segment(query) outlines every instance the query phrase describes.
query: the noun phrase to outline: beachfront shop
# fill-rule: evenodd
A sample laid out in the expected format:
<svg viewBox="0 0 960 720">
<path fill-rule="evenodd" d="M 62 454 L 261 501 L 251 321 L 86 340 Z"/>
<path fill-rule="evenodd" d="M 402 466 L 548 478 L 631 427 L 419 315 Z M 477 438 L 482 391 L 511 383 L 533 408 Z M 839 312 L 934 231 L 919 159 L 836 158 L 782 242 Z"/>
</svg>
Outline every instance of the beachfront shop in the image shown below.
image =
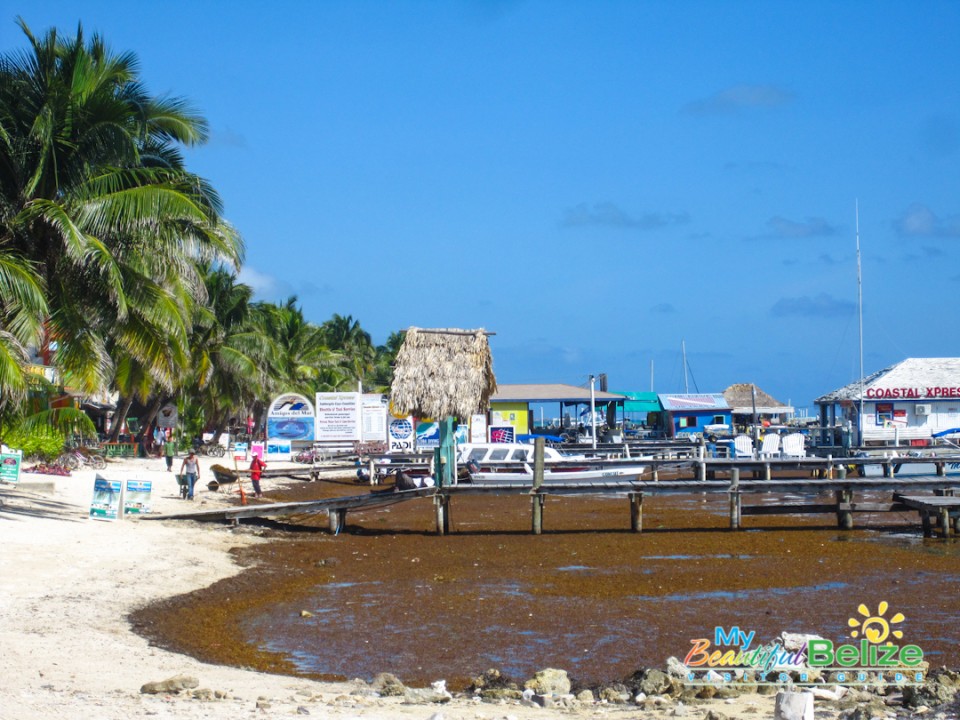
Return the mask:
<svg viewBox="0 0 960 720">
<path fill-rule="evenodd" d="M 495 442 L 494 435 L 498 428 L 513 428 L 513 435 L 518 439 L 530 433 L 546 434 L 559 438 L 561 433 L 589 433 L 593 422 L 599 427 L 615 428 L 623 419 L 624 395 L 584 387 L 555 383 L 551 384 L 501 384 L 490 400 L 489 429 L 491 442 Z M 591 405 L 595 414 L 591 418 Z"/>
<path fill-rule="evenodd" d="M 682 438 L 687 437 L 701 437 L 720 430 L 724 425 L 728 430 L 732 420 L 732 409 L 722 394 L 660 394 L 658 397 L 663 410 L 660 414 L 658 429 L 668 437 Z"/>
<path fill-rule="evenodd" d="M 623 405 L 624 415 L 624 424 L 627 435 L 632 434 L 632 428 L 639 426 L 646 428 L 655 428 L 662 408 L 657 392 L 616 391 L 626 398 Z"/>
<path fill-rule="evenodd" d="M 923 447 L 936 437 L 960 435 L 960 358 L 909 358 L 864 378 L 862 382 L 854 382 L 816 399 L 822 428 L 833 428 L 840 439 L 856 442 L 861 426 L 858 420 L 862 403 L 862 444 L 899 444 L 904 442 Z M 828 443 L 832 438 L 823 438 Z"/>
</svg>

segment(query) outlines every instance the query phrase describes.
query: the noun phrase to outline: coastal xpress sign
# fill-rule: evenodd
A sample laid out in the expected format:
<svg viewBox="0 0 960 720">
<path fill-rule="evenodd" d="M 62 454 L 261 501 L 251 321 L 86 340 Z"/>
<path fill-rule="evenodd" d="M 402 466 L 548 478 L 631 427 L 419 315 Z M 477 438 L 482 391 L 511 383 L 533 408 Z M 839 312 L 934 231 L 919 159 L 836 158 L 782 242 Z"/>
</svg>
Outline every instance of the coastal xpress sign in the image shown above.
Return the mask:
<svg viewBox="0 0 960 720">
<path fill-rule="evenodd" d="M 866 399 L 955 399 L 960 398 L 960 387 L 951 386 L 915 387 L 908 386 L 906 387 L 869 387 L 864 394 Z"/>
<path fill-rule="evenodd" d="M 896 627 L 906 619 L 902 613 L 896 613 L 887 619 L 888 602 L 882 601 L 874 614 L 865 604 L 858 605 L 857 615 L 848 620 L 852 642 L 838 642 L 815 636 L 798 636 L 798 641 L 755 645 L 756 632 L 738 627 L 716 627 L 712 638 L 695 638 L 683 661 L 685 668 L 685 684 L 694 686 L 745 683 L 764 685 L 812 685 L 822 683 L 821 678 L 829 672 L 832 683 L 843 685 L 918 685 L 924 682 L 925 674 L 922 649 L 916 644 L 897 645 L 892 640 L 901 640 L 905 633 Z"/>
<path fill-rule="evenodd" d="M 279 396 L 271 403 L 267 415 L 267 437 L 291 441 L 313 441 L 315 429 L 314 407 L 306 397 L 298 394 L 288 393 Z"/>
</svg>

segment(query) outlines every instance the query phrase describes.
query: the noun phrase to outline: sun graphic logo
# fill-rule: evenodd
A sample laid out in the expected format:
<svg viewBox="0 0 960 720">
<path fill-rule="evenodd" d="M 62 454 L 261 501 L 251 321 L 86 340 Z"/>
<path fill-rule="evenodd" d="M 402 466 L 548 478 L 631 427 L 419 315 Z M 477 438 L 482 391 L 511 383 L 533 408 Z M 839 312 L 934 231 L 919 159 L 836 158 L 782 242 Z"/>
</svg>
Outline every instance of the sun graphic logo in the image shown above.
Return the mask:
<svg viewBox="0 0 960 720">
<path fill-rule="evenodd" d="M 862 635 L 867 641 L 873 644 L 881 644 L 885 642 L 893 644 L 887 639 L 891 636 L 898 639 L 903 639 L 903 632 L 897 629 L 891 629 L 891 625 L 902 623 L 906 617 L 899 611 L 888 620 L 884 617 L 889 607 L 887 601 L 881 601 L 878 606 L 876 615 L 872 615 L 865 604 L 860 604 L 857 611 L 866 619 L 861 622 L 858 618 L 853 617 L 848 620 L 848 625 L 853 629 L 850 634 L 852 638 L 857 638 Z"/>
<path fill-rule="evenodd" d="M 901 670 L 918 667 L 923 660 L 923 651 L 918 645 L 910 644 L 900 647 L 892 641 L 903 639 L 903 631 L 892 627 L 905 621 L 904 615 L 898 612 L 888 619 L 889 604 L 882 600 L 877 607 L 876 613 L 871 613 L 866 604 L 860 604 L 857 611 L 861 617 L 851 617 L 848 621 L 852 638 L 860 640 L 855 644 L 835 645 L 832 641 L 820 638 L 808 640 L 807 655 L 809 666 L 856 670 L 861 674 L 868 669 L 890 669 Z"/>
</svg>

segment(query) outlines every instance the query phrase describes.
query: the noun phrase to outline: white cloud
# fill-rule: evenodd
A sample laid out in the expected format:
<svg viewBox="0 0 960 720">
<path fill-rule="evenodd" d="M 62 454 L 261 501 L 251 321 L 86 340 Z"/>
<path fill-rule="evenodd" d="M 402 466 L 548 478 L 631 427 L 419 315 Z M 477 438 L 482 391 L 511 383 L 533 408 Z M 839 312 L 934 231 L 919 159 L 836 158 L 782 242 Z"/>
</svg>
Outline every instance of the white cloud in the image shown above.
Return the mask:
<svg viewBox="0 0 960 720">
<path fill-rule="evenodd" d="M 258 271 L 248 266 L 243 266 L 240 271 L 238 277 L 239 281 L 251 287 L 258 296 L 272 295 L 278 286 L 277 280 L 272 276 Z"/>
<path fill-rule="evenodd" d="M 690 102 L 682 109 L 685 113 L 697 115 L 709 115 L 734 113 L 744 109 L 763 107 L 775 107 L 790 103 L 793 99 L 793 95 L 782 89 L 772 85 L 736 85 L 720 91 L 708 97 Z"/>
<path fill-rule="evenodd" d="M 914 203 L 904 211 L 900 218 L 893 222 L 893 226 L 902 237 L 929 237 L 960 238 L 960 216 L 956 215 L 940 219 L 929 207 L 919 203 Z"/>
<path fill-rule="evenodd" d="M 819 217 L 807 218 L 803 221 L 794 221 L 778 216 L 776 216 L 767 221 L 767 226 L 771 229 L 773 237 L 790 239 L 829 236 L 835 234 L 836 229 L 824 219 Z"/>
<path fill-rule="evenodd" d="M 646 213 L 639 216 L 631 216 L 612 202 L 603 202 L 590 205 L 582 202 L 572 209 L 567 210 L 563 222 L 564 227 L 602 226 L 626 228 L 633 228 L 647 230 L 686 223 L 689 219 L 687 213 L 666 213 L 656 212 Z"/>
</svg>

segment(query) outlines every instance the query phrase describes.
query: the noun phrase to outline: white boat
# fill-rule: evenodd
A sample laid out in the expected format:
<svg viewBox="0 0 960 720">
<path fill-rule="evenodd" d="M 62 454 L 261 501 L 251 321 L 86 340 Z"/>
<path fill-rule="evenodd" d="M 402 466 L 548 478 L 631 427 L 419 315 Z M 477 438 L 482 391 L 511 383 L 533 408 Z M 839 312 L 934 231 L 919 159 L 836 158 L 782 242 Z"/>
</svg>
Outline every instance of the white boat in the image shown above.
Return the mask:
<svg viewBox="0 0 960 720">
<path fill-rule="evenodd" d="M 534 462 L 534 445 L 525 443 L 464 443 L 457 446 L 457 458 L 458 464 L 466 464 L 472 462 L 481 467 L 498 464 Z M 579 462 L 585 460 L 586 456 L 582 454 L 569 454 L 563 453 L 553 447 L 545 446 L 544 451 L 544 459 L 547 464 L 572 461 Z"/>
<path fill-rule="evenodd" d="M 647 465 L 612 465 L 607 467 L 576 467 L 566 468 L 555 466 L 544 468 L 544 483 L 549 484 L 606 481 L 622 481 L 639 480 Z M 469 471 L 470 481 L 474 483 L 491 484 L 506 483 L 513 484 L 532 485 L 534 473 L 530 464 L 524 464 L 523 470 L 512 470 L 508 469 L 484 471 Z"/>
<path fill-rule="evenodd" d="M 520 443 L 467 443 L 458 446 L 458 464 L 467 468 L 471 483 L 498 483 L 533 484 L 534 445 Z M 566 454 L 552 447 L 544 447 L 544 483 L 571 483 L 593 481 L 639 479 L 647 466 L 635 463 L 617 464 L 607 462 L 600 458 L 590 458 L 582 454 Z"/>
</svg>

